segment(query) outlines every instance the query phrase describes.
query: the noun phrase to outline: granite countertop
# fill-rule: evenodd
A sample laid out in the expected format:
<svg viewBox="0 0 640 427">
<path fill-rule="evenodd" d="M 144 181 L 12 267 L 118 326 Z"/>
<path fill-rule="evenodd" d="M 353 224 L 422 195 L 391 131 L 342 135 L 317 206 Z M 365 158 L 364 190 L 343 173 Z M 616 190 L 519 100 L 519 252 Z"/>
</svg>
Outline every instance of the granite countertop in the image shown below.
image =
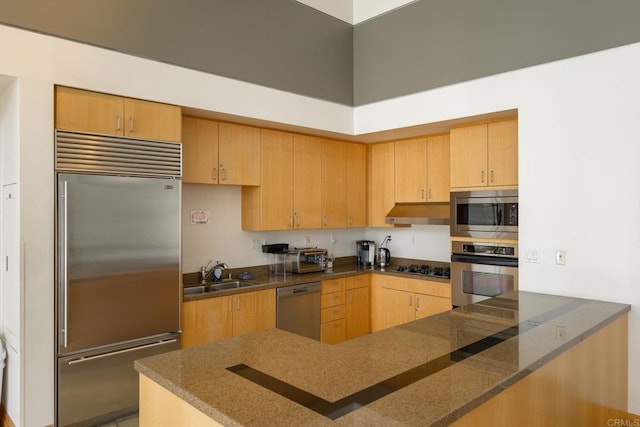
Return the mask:
<svg viewBox="0 0 640 427">
<path fill-rule="evenodd" d="M 304 273 L 304 274 L 289 273 L 285 276 L 269 274 L 264 269 L 253 272 L 254 278 L 248 281 L 256 285 L 239 288 L 200 293 L 183 296 L 183 302 L 229 295 L 260 290 L 320 281 L 368 273 L 385 274 L 414 279 L 450 283 L 449 279 L 418 274 L 402 273 L 397 271 L 399 265 L 406 264 L 393 264 L 385 268 L 374 266 L 366 266 L 358 265 L 355 261 L 340 264 L 321 272 Z M 198 281 L 199 273 L 190 273 L 185 275 L 183 280 L 185 288 L 200 285 Z M 449 267 L 448 263 L 430 261 L 429 265 Z M 245 269 L 233 269 L 233 277 Z"/>
<path fill-rule="evenodd" d="M 419 426 L 448 424 L 630 310 L 629 305 L 519 291 L 333 345 L 329 345 L 284 331 L 273 329 L 135 361 L 137 370 L 223 425 L 240 426 L 283 425 L 354 425 Z"/>
</svg>

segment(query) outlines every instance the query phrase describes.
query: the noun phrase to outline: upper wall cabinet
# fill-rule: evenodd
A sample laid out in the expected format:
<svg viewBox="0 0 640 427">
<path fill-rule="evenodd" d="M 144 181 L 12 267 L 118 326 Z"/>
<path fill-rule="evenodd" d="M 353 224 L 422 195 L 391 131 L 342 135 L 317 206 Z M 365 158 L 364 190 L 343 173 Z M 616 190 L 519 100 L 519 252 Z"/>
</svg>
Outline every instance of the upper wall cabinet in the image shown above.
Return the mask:
<svg viewBox="0 0 640 427">
<path fill-rule="evenodd" d="M 294 225 L 293 191 L 294 185 L 294 135 L 290 133 L 265 129 L 261 129 L 261 149 L 260 153 L 261 165 L 261 185 L 256 187 L 242 186 L 242 230 L 282 230 L 293 229 Z"/>
<path fill-rule="evenodd" d="M 365 144 L 347 143 L 347 156 L 348 160 L 347 167 L 347 178 L 346 182 L 347 194 L 347 227 L 367 227 L 367 148 Z"/>
<path fill-rule="evenodd" d="M 517 119 L 455 128 L 450 131 L 450 138 L 451 188 L 480 187 L 509 187 L 518 185 L 518 142 Z"/>
<path fill-rule="evenodd" d="M 181 108 L 177 106 L 110 95 L 60 86 L 57 86 L 55 100 L 55 127 L 60 129 L 134 138 L 171 141 L 181 141 Z"/>
<path fill-rule="evenodd" d="M 191 117 L 183 117 L 182 141 L 183 145 L 183 182 L 188 183 L 240 185 L 260 185 L 260 130 L 256 128 Z"/>
<path fill-rule="evenodd" d="M 372 144 L 369 149 L 369 226 L 378 227 L 394 227 L 385 223 L 385 216 L 394 207 L 394 143 L 392 142 L 377 144 Z"/>
<path fill-rule="evenodd" d="M 275 230 L 360 227 L 366 226 L 366 146 L 280 131 L 261 129 L 261 182 L 259 187 L 242 187 L 242 228 L 246 230 Z M 349 178 L 352 174 L 358 176 L 353 179 Z"/>
<path fill-rule="evenodd" d="M 394 189 L 396 202 L 449 202 L 449 135 L 437 135 L 436 136 L 424 137 L 394 142 Z"/>
</svg>

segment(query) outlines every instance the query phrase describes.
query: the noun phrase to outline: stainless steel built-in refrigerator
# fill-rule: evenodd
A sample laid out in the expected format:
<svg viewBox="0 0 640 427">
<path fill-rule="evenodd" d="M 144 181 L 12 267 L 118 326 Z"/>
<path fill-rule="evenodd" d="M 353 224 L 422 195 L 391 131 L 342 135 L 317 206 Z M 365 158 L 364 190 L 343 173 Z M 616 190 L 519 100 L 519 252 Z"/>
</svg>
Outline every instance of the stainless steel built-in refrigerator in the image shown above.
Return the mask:
<svg viewBox="0 0 640 427">
<path fill-rule="evenodd" d="M 138 406 L 138 377 L 133 360 L 180 348 L 180 236 L 181 184 L 180 180 L 181 150 L 179 144 L 88 135 L 56 131 L 57 206 L 56 367 L 56 425 L 96 425 L 136 415 Z"/>
</svg>

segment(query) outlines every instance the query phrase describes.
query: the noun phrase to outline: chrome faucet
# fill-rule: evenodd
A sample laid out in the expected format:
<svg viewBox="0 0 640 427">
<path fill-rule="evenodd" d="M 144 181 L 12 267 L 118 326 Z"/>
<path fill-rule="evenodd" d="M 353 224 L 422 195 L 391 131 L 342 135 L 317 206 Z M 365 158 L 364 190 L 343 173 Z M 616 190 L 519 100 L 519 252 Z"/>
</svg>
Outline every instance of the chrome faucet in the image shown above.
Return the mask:
<svg viewBox="0 0 640 427">
<path fill-rule="evenodd" d="M 223 262 L 223 264 L 216 260 L 216 264 L 208 270 L 207 269 L 213 260 L 210 260 L 206 266 L 201 267 L 201 283 L 205 285 L 207 277 L 218 268 L 221 272 L 215 278 L 214 274 L 213 281 L 220 280 L 222 276 L 222 271 L 229 268 L 227 264 Z"/>
</svg>

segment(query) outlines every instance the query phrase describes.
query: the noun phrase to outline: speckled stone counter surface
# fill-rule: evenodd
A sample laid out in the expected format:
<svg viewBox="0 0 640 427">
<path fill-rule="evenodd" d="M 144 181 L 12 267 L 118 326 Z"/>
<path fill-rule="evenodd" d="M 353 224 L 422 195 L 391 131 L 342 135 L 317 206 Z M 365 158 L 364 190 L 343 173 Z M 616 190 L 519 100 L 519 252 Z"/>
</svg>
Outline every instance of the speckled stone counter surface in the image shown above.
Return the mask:
<svg viewBox="0 0 640 427">
<path fill-rule="evenodd" d="M 630 305 L 523 292 L 499 297 L 347 341 L 333 346 L 275 329 L 139 360 L 134 364 L 137 370 L 223 425 L 237 426 L 368 425 L 403 426 L 447 425 L 630 310 Z M 240 366 L 250 367 L 253 373 L 251 380 L 226 368 Z M 296 403 L 287 392 L 289 387 L 304 396 Z M 332 416 L 321 410 L 322 405 L 335 405 Z"/>
</svg>

